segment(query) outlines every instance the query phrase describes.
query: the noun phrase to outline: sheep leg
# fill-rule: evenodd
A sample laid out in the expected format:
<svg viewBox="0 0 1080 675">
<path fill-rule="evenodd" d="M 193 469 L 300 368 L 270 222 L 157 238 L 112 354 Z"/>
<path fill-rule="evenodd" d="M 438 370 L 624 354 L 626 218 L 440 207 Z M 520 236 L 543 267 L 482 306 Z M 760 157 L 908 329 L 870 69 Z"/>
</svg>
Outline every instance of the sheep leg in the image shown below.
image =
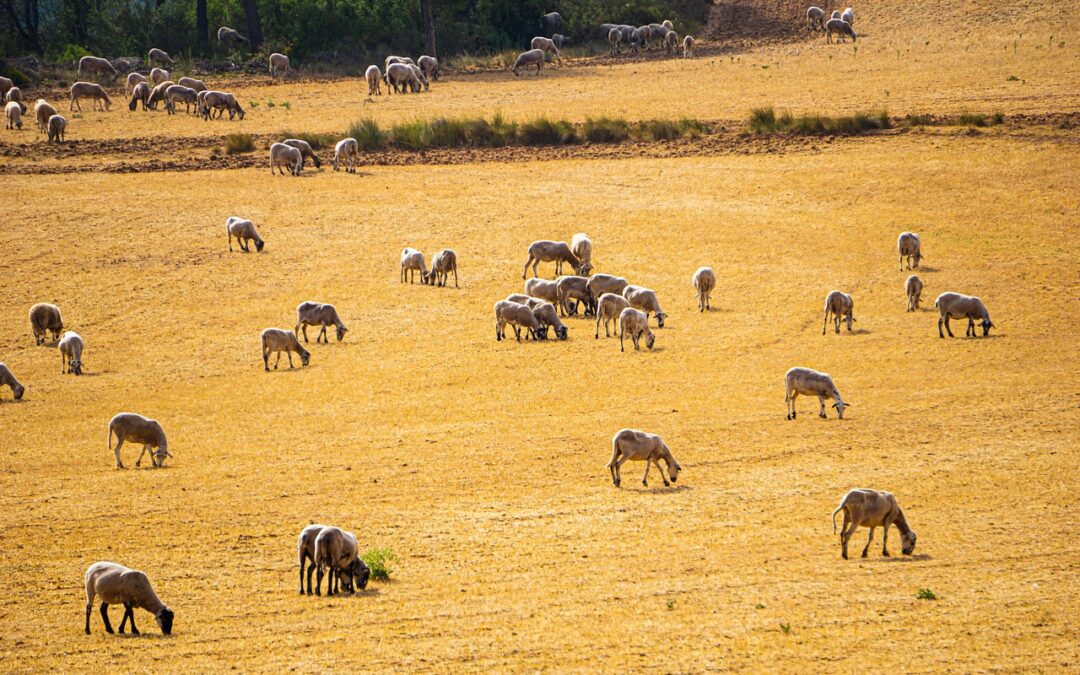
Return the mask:
<svg viewBox="0 0 1080 675">
<path fill-rule="evenodd" d="M 299 592 L 302 596 L 304 593 L 304 576 L 305 564 L 306 560 L 304 555 L 301 552 L 299 562 L 299 586 L 300 584 Z"/>
<path fill-rule="evenodd" d="M 280 357 L 281 351 L 278 351 L 275 363 L 275 369 L 278 369 L 278 366 L 280 362 Z"/>
<path fill-rule="evenodd" d="M 891 557 L 887 549 L 887 541 L 889 529 L 893 522 L 887 519 L 884 523 L 883 531 L 883 542 L 882 555 L 885 557 Z"/>
<path fill-rule="evenodd" d="M 869 530 L 869 535 L 867 543 L 862 553 L 861 557 L 864 558 L 868 557 L 868 552 L 870 545 L 872 541 L 875 528 L 871 527 Z"/>
<path fill-rule="evenodd" d="M 601 323 L 601 317 L 597 313 L 596 326 L 595 335 L 595 339 L 598 339 L 599 335 L 598 335 L 600 323 Z M 605 329 L 606 327 L 606 322 L 605 324 Z"/>
<path fill-rule="evenodd" d="M 824 315 L 823 322 L 822 336 L 826 334 L 826 329 L 828 321 L 829 316 L 829 312 L 826 308 Z"/>
<path fill-rule="evenodd" d="M 316 576 L 315 595 L 317 596 L 321 596 L 321 586 L 322 580 L 324 576 L 324 571 L 322 561 L 319 562 Z M 310 593 L 310 585 L 309 587 L 309 595 Z M 329 594 L 329 587 L 328 592 Z M 310 576 L 309 579 L 310 582 Z"/>
<path fill-rule="evenodd" d="M 950 317 L 947 313 L 944 318 L 944 322 L 946 330 L 948 333 L 949 337 L 954 337 L 950 327 L 949 322 Z M 940 334 L 940 327 L 939 332 Z"/>
<path fill-rule="evenodd" d="M 123 469 L 124 467 L 121 461 L 120 456 L 120 450 L 123 444 L 124 440 L 122 436 L 118 434 L 117 437 L 117 444 L 114 449 L 114 452 L 116 460 L 116 464 L 117 468 Z"/>
<path fill-rule="evenodd" d="M 620 328 L 619 336 L 620 342 L 620 351 L 623 352 L 625 351 L 624 344 L 624 331 Z"/>
<path fill-rule="evenodd" d="M 328 340 L 326 336 L 326 328 L 327 328 L 326 324 L 323 324 L 322 328 L 319 335 L 317 337 L 317 344 L 321 340 L 328 343 Z"/>
<path fill-rule="evenodd" d="M 306 333 L 307 324 L 305 323 L 300 326 L 300 329 L 304 339 L 305 342 L 309 342 L 308 337 Z"/>
<path fill-rule="evenodd" d="M 85 609 L 85 634 L 90 635 L 90 618 L 94 597 L 94 592 L 88 592 L 88 598 Z"/>
<path fill-rule="evenodd" d="M 291 359 L 291 355 L 292 351 L 288 350 L 286 352 L 289 363 L 290 370 L 294 368 L 293 363 Z"/>
<path fill-rule="evenodd" d="M 629 455 L 623 454 L 615 464 L 615 471 L 617 478 L 616 486 L 619 487 L 621 484 L 621 468 L 624 463 L 629 460 Z"/>
<path fill-rule="evenodd" d="M 269 373 L 268 360 L 268 351 L 264 347 L 263 354 L 264 366 L 264 370 Z"/>
<path fill-rule="evenodd" d="M 520 342 L 521 340 L 521 335 L 520 326 L 519 326 L 515 324 L 513 326 L 517 341 Z"/>
<path fill-rule="evenodd" d="M 141 460 L 144 454 L 148 452 L 149 445 L 143 443 L 142 449 L 138 458 L 135 464 L 137 467 L 141 466 Z"/>
<path fill-rule="evenodd" d="M 825 400 L 824 396 L 819 394 L 818 396 L 820 405 L 819 417 L 823 418 L 827 418 L 825 411 Z"/>
<path fill-rule="evenodd" d="M 315 570 L 316 566 L 313 559 L 311 564 L 308 568 L 307 573 L 307 595 L 311 596 L 312 592 L 312 576 Z"/>
<path fill-rule="evenodd" d="M 126 602 L 123 606 L 124 606 L 124 612 L 122 616 L 122 620 L 120 625 L 118 629 L 118 634 L 125 634 L 125 627 L 130 615 L 132 610 Z"/>
<path fill-rule="evenodd" d="M 647 487 L 647 480 L 648 474 L 652 464 L 651 460 L 647 459 L 645 463 L 645 471 L 643 477 L 642 484 Z"/>
<path fill-rule="evenodd" d="M 108 613 L 108 603 L 102 602 L 100 606 L 100 613 L 102 617 L 104 624 L 105 629 L 107 633 L 112 634 L 115 632 L 109 620 Z"/>
<path fill-rule="evenodd" d="M 619 486 L 620 479 L 616 472 L 616 465 L 620 452 L 617 440 L 613 442 L 613 452 L 612 457 L 607 466 L 611 474 L 612 479 L 614 486 Z"/>
<path fill-rule="evenodd" d="M 459 288 L 458 277 L 458 273 L 455 265 L 454 269 L 453 267 L 453 271 L 455 278 L 455 288 Z M 447 277 L 448 279 L 448 274 Z"/>
<path fill-rule="evenodd" d="M 671 487 L 667 477 L 658 462 L 658 460 L 652 460 L 661 476 L 665 487 Z"/>
</svg>

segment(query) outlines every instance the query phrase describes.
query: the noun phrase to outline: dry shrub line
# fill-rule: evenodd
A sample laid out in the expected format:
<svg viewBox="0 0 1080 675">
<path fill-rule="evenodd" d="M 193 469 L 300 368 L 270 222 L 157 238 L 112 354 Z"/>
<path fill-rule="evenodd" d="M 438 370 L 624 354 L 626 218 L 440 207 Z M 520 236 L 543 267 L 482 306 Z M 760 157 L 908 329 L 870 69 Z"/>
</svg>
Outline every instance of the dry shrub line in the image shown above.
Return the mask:
<svg viewBox="0 0 1080 675">
<path fill-rule="evenodd" d="M 821 135 L 854 135 L 893 128 L 898 123 L 904 127 L 927 126 L 960 126 L 983 127 L 999 125 L 1005 123 L 1005 115 L 999 111 L 990 115 L 965 113 L 951 116 L 936 116 L 925 114 L 910 114 L 895 122 L 885 110 L 858 112 L 852 115 L 835 117 L 813 114 L 794 115 L 787 110 L 778 114 L 772 106 L 753 109 L 747 121 L 747 129 L 754 134 L 783 134 L 808 136 Z"/>
</svg>

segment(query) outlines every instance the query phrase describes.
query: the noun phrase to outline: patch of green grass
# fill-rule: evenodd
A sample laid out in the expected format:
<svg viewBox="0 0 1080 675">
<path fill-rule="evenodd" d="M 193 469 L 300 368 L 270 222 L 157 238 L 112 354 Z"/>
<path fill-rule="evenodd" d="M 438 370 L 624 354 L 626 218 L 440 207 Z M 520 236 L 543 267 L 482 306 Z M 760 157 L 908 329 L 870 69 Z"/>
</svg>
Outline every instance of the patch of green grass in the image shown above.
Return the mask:
<svg viewBox="0 0 1080 675">
<path fill-rule="evenodd" d="M 791 635 L 791 627 L 790 623 L 784 623 L 782 622 L 778 624 L 781 631 L 784 635 Z"/>
<path fill-rule="evenodd" d="M 426 123 L 422 121 L 412 121 L 395 124 L 390 130 L 388 136 L 390 144 L 400 148 L 418 150 L 425 147 L 425 135 Z"/>
<path fill-rule="evenodd" d="M 688 118 L 683 118 L 678 120 L 653 120 L 642 122 L 643 136 L 656 141 L 677 139 L 686 136 L 695 137 L 700 135 L 705 128 L 699 121 Z"/>
<path fill-rule="evenodd" d="M 552 120 L 546 117 L 538 117 L 518 125 L 518 138 L 522 145 L 564 145 L 577 143 L 579 139 L 573 125 L 564 120 Z"/>
<path fill-rule="evenodd" d="M 669 611 L 675 609 L 676 605 L 676 600 L 674 599 L 668 599 L 666 602 L 666 606 Z"/>
<path fill-rule="evenodd" d="M 762 603 L 757 603 L 754 608 L 759 610 L 761 609 L 765 609 L 765 605 Z"/>
<path fill-rule="evenodd" d="M 587 118 L 583 126 L 583 133 L 588 142 L 601 143 L 619 143 L 630 137 L 630 125 L 623 119 L 601 117 L 599 118 Z"/>
<path fill-rule="evenodd" d="M 1020 81 L 1020 78 L 1013 74 L 1011 74 L 1007 79 L 1007 81 L 1013 82 L 1014 81 Z"/>
<path fill-rule="evenodd" d="M 938 599 L 935 593 L 931 589 L 925 588 L 920 588 L 916 594 L 916 598 L 922 600 L 936 600 Z"/>
<path fill-rule="evenodd" d="M 773 107 L 764 107 L 752 109 L 748 124 L 750 131 L 761 134 L 768 133 L 776 133 L 779 129 L 779 124 Z"/>
<path fill-rule="evenodd" d="M 427 123 L 424 135 L 424 142 L 426 146 L 443 147 L 457 147 L 470 144 L 469 131 L 471 126 L 465 119 L 437 118 Z"/>
<path fill-rule="evenodd" d="M 849 116 L 833 117 L 814 114 L 804 114 L 797 117 L 786 110 L 778 116 L 772 107 L 753 109 L 746 125 L 751 132 L 761 134 L 787 133 L 801 135 L 846 134 L 850 135 L 891 128 L 892 124 L 887 111 L 861 112 Z"/>
<path fill-rule="evenodd" d="M 392 569 L 391 564 L 397 560 L 396 554 L 390 548 L 375 548 L 369 550 L 360 556 L 361 560 L 369 567 L 371 574 L 371 579 L 381 581 L 387 580 L 391 577 Z"/>
<path fill-rule="evenodd" d="M 327 133 L 297 132 L 286 130 L 281 132 L 282 138 L 297 139 L 302 140 L 308 143 L 315 151 L 326 147 L 333 147 L 336 143 L 337 138 L 335 134 Z"/>
<path fill-rule="evenodd" d="M 347 136 L 352 137 L 356 139 L 360 150 L 365 151 L 371 151 L 383 149 L 387 143 L 387 138 L 385 133 L 374 119 L 366 118 L 353 123 L 346 131 Z"/>
<path fill-rule="evenodd" d="M 251 152 L 255 149 L 253 137 L 249 134 L 237 133 L 226 135 L 225 142 L 225 151 L 228 155 Z"/>
</svg>

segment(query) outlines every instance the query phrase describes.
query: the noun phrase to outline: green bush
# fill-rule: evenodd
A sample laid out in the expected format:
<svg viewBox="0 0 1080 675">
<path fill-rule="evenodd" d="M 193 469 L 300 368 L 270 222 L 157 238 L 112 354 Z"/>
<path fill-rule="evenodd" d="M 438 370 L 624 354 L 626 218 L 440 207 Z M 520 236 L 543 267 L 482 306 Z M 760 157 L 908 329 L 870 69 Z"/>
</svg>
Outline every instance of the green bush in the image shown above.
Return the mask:
<svg viewBox="0 0 1080 675">
<path fill-rule="evenodd" d="M 352 137 L 356 139 L 360 150 L 365 151 L 371 151 L 383 149 L 387 143 L 387 137 L 380 127 L 377 122 L 370 118 L 366 118 L 353 123 L 346 132 L 347 136 Z"/>
<path fill-rule="evenodd" d="M 583 126 L 584 137 L 589 141 L 596 143 L 616 143 L 626 140 L 630 135 L 630 127 L 626 120 L 602 117 L 597 119 L 587 118 Z"/>
<path fill-rule="evenodd" d="M 241 153 L 245 153 L 254 151 L 254 142 L 253 138 L 250 134 L 236 133 L 226 135 L 225 142 L 225 152 L 229 155 Z"/>
<path fill-rule="evenodd" d="M 367 565 L 371 573 L 371 579 L 375 580 L 384 581 L 389 579 L 392 572 L 391 563 L 397 560 L 396 554 L 390 548 L 375 548 L 369 550 L 360 556 L 361 560 Z"/>
<path fill-rule="evenodd" d="M 564 120 L 554 120 L 544 117 L 537 117 L 518 126 L 518 138 L 523 145 L 564 145 L 579 142 L 574 126 Z"/>
<path fill-rule="evenodd" d="M 11 66 L 4 66 L 0 71 L 0 75 L 12 80 L 15 86 L 22 88 L 27 87 L 32 83 L 31 79 L 20 70 Z"/>
<path fill-rule="evenodd" d="M 931 589 L 925 588 L 920 588 L 916 594 L 916 598 L 922 600 L 937 600 L 937 596 Z"/>
<path fill-rule="evenodd" d="M 859 134 L 864 132 L 892 128 L 892 123 L 886 111 L 870 112 L 859 112 L 851 116 L 834 117 L 812 114 L 804 114 L 797 117 L 786 111 L 778 117 L 772 107 L 753 109 L 747 123 L 747 127 L 751 132 L 761 134 L 789 133 L 799 135 L 848 134 Z"/>
</svg>

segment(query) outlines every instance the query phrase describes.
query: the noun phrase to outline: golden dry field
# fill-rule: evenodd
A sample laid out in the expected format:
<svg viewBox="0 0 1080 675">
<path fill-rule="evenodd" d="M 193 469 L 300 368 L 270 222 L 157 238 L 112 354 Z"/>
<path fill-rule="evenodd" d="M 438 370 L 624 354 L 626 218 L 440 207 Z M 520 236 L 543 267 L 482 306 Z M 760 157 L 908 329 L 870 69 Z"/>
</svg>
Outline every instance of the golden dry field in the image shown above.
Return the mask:
<svg viewBox="0 0 1080 675">
<path fill-rule="evenodd" d="M 0 566 L 7 574 L 0 617 L 0 662 L 4 671 L 627 671 L 1077 670 L 1080 666 L 1080 528 L 1070 514 L 1080 482 L 1080 344 L 1072 327 L 1080 320 L 1080 136 L 1037 119 L 1080 110 L 1080 18 L 1059 6 L 1001 5 L 1002 17 L 975 19 L 984 3 L 947 2 L 941 27 L 891 1 L 867 16 L 859 51 L 807 40 L 696 59 L 691 82 L 678 82 L 683 60 L 577 64 L 535 80 L 497 74 L 448 76 L 427 95 L 365 100 L 355 79 L 239 86 L 240 100 L 288 99 L 291 111 L 257 109 L 233 124 L 128 112 L 122 104 L 71 121 L 72 154 L 58 157 L 31 131 L 0 133 L 15 210 L 0 228 L 0 358 L 28 388 L 21 402 L 0 389 Z M 580 153 L 468 163 L 362 167 L 357 175 L 308 171 L 299 179 L 267 176 L 263 157 L 254 169 L 105 173 L 100 168 L 128 160 L 121 143 L 232 132 L 340 131 L 354 118 L 548 113 L 574 120 L 605 113 L 636 119 L 690 115 L 734 126 L 760 104 L 837 114 L 886 105 L 892 114 L 1003 111 L 1032 118 L 977 132 L 955 127 L 724 150 L 684 140 L 671 158 L 661 142 L 609 157 Z M 580 231 L 592 236 L 597 268 L 655 289 L 669 317 L 652 351 L 620 353 L 617 339 L 595 338 L 592 319 L 572 318 L 567 342 L 495 342 L 492 303 L 521 289 L 526 247 L 533 239 L 567 239 Z M 351 597 L 298 596 L 295 536 L 309 522 L 333 522 L 398 555 L 391 578 Z M 140 638 L 105 635 L 96 607 L 85 636 L 83 571 L 101 558 L 144 570 L 177 618 L 169 639 L 139 610 Z M 843 561 L 828 515 L 854 486 L 893 491 L 919 538 L 914 556 L 903 557 L 895 529 L 883 559 L 880 530 L 867 560 L 857 558 L 867 530 L 852 537 L 852 560 Z M 309 367 L 263 372 L 258 335 L 266 326 L 292 328 L 298 302 L 333 302 L 350 329 L 343 343 L 314 344 Z M 626 464 L 622 489 L 613 487 L 607 470 L 612 434 L 625 426 L 661 434 L 684 469 L 675 486 L 640 485 L 641 463 Z M 136 446 L 126 445 L 122 472 L 104 443 L 108 419 L 132 410 L 162 421 L 173 457 L 164 469 L 133 468 Z M 62 375 L 56 347 L 34 347 L 26 310 L 39 301 L 54 302 L 87 343 L 82 377 Z M 796 364 L 828 371 L 851 406 L 843 420 L 816 418 L 816 401 L 800 398 L 798 420 L 784 420 L 784 371 Z M 938 338 L 933 298 L 952 289 L 985 300 L 996 327 L 987 339 Z M 458 252 L 461 288 L 400 284 L 398 258 L 404 246 Z M 907 314 L 895 245 L 903 229 L 921 233 L 923 309 Z M 834 287 L 854 295 L 856 331 L 821 335 L 822 299 Z M 267 243 L 261 254 L 228 253 L 223 223 L 230 214 L 252 218 Z M 721 277 L 712 312 L 699 313 L 689 277 L 702 264 Z M 76 174 L 31 173 L 61 164 L 86 165 Z"/>
</svg>

